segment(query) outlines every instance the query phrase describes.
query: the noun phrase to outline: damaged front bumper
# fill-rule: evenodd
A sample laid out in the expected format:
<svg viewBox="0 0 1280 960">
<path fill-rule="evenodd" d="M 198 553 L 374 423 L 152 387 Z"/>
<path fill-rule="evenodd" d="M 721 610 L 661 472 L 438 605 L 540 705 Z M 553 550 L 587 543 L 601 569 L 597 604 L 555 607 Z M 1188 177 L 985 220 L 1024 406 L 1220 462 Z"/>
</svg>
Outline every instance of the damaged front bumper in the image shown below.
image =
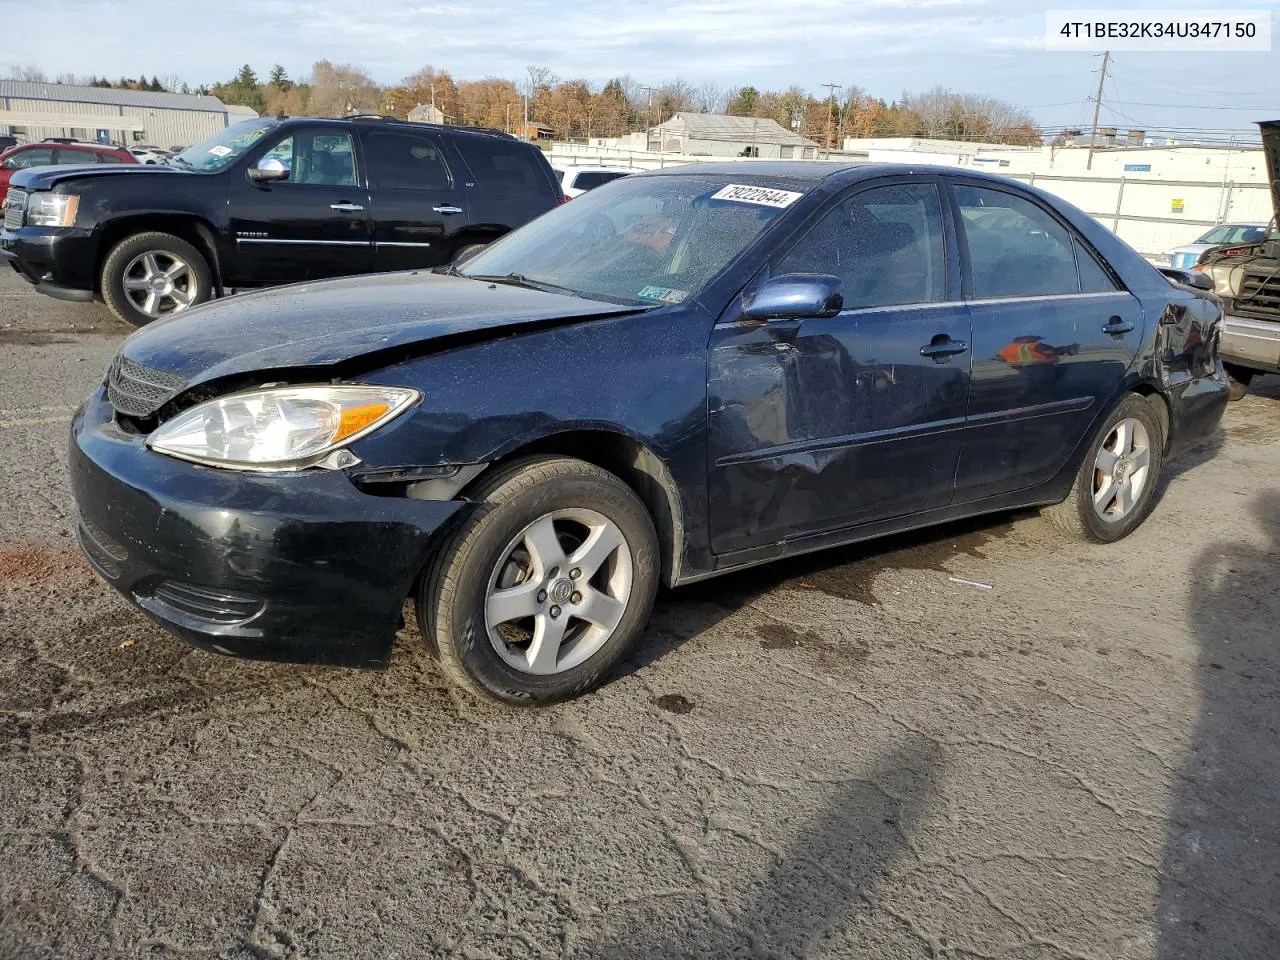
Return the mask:
<svg viewBox="0 0 1280 960">
<path fill-rule="evenodd" d="M 143 437 L 126 432 L 116 423 L 102 388 L 78 411 L 72 423 L 69 461 L 77 512 L 77 540 L 95 568 L 116 589 L 180 638 L 215 652 L 248 658 L 358 666 L 383 666 L 388 661 L 403 604 L 442 531 L 466 504 L 460 501 L 434 501 L 365 494 L 342 471 L 314 470 L 288 474 L 243 473 L 187 463 L 147 450 Z"/>
</svg>

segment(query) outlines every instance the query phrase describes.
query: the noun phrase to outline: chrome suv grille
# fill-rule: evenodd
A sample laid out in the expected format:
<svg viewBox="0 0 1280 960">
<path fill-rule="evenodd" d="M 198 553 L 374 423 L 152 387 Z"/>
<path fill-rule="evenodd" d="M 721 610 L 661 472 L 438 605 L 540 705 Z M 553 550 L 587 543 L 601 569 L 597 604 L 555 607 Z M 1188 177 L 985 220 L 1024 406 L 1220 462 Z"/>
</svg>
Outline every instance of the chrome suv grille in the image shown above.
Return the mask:
<svg viewBox="0 0 1280 960">
<path fill-rule="evenodd" d="M 27 191 L 11 188 L 8 192 L 4 209 L 4 229 L 15 230 L 23 227 L 27 197 Z"/>
<path fill-rule="evenodd" d="M 185 381 L 179 376 L 145 366 L 118 354 L 110 365 L 107 383 L 109 401 L 118 412 L 134 417 L 149 417 L 180 392 Z"/>
</svg>

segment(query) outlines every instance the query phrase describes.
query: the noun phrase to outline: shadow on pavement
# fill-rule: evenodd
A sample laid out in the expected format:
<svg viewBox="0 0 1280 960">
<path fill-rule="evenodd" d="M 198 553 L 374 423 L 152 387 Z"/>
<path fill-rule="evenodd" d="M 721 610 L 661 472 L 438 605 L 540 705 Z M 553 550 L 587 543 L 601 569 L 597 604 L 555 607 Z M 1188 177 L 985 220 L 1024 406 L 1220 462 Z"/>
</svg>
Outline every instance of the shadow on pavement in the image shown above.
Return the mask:
<svg viewBox="0 0 1280 960">
<path fill-rule="evenodd" d="M 722 892 L 732 917 L 728 926 L 700 925 L 697 930 L 682 929 L 679 922 L 666 922 L 641 929 L 615 930 L 588 953 L 603 960 L 661 960 L 733 957 L 802 958 L 817 952 L 830 956 L 875 955 L 873 946 L 863 941 L 866 930 L 855 933 L 873 911 L 874 888 L 909 851 L 908 839 L 937 793 L 943 762 L 936 744 L 907 735 L 861 779 L 835 785 L 827 805 L 817 817 L 800 826 L 798 834 L 764 876 L 730 876 L 721 868 Z M 707 841 L 714 857 L 716 841 L 714 832 Z"/>
<path fill-rule="evenodd" d="M 1253 502 L 1257 534 L 1246 542 L 1219 541 L 1203 549 L 1193 570 L 1196 581 L 1189 585 L 1190 622 L 1199 646 L 1198 670 L 1201 694 L 1198 724 L 1190 751 L 1176 781 L 1178 794 L 1163 862 L 1158 960 L 1273 960 L 1280 955 L 1280 649 L 1280 598 L 1274 584 L 1280 550 L 1280 490 L 1259 493 Z"/>
</svg>

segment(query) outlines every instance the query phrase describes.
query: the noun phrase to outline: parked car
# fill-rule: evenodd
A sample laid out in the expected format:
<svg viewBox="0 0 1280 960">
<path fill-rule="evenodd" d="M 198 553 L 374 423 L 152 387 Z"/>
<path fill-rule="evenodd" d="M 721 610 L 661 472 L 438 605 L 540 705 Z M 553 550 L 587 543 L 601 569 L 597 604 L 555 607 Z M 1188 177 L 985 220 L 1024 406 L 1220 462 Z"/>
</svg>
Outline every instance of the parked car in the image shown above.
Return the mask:
<svg viewBox="0 0 1280 960">
<path fill-rule="evenodd" d="M 1222 298 L 1225 310 L 1220 349 L 1231 386 L 1231 399 L 1238 400 L 1245 396 L 1249 386 L 1258 374 L 1280 374 L 1280 231 L 1273 229 L 1264 237 L 1253 241 L 1211 248 L 1202 255 L 1196 269 L 1212 277 L 1217 294 Z M 1275 223 L 1280 220 L 1280 121 L 1259 123 L 1268 167 Z"/>
<path fill-rule="evenodd" d="M 8 135 L 0 135 L 0 152 L 5 151 L 18 144 L 16 137 Z"/>
<path fill-rule="evenodd" d="M 72 142 L 56 143 L 47 141 L 12 147 L 0 154 L 0 207 L 5 204 L 11 180 L 15 173 L 29 168 L 53 165 L 83 167 L 87 165 L 110 164 L 133 164 L 137 162 L 129 153 L 121 148 L 105 145 Z"/>
<path fill-rule="evenodd" d="M 0 251 L 38 290 L 58 298 L 87 301 L 99 295 L 119 318 L 138 325 L 181 312 L 229 289 L 446 264 L 462 249 L 491 241 L 562 202 L 560 187 L 540 149 L 499 133 L 366 118 L 335 120 L 254 118 L 173 157 L 168 165 L 115 169 L 41 170 L 18 175 L 6 209 Z"/>
<path fill-rule="evenodd" d="M 616 166 L 591 166 L 586 165 L 554 168 L 560 180 L 564 195 L 568 198 L 572 198 L 604 184 L 638 172 L 639 168 Z"/>
<path fill-rule="evenodd" d="M 1194 267 L 1203 253 L 1213 247 L 1226 244 L 1234 245 L 1260 242 L 1265 236 L 1268 229 L 1268 223 L 1241 223 L 1223 224 L 1214 227 L 1203 234 L 1193 243 L 1173 248 L 1168 255 L 1170 268 L 1188 270 Z"/>
<path fill-rule="evenodd" d="M 1170 281 L 1090 216 L 1043 192 L 994 176 L 936 168 L 790 162 L 720 163 L 643 173 L 585 195 L 505 237 L 457 267 L 319 283 L 231 298 L 141 330 L 128 339 L 72 423 L 70 466 L 81 546 L 106 580 L 178 636 L 224 654 L 337 664 L 385 665 L 406 597 L 413 597 L 422 634 L 450 677 L 473 691 L 517 704 L 543 703 L 581 694 L 609 675 L 645 626 L 659 581 L 675 587 L 777 558 L 988 512 L 1042 505 L 1065 531 L 1092 541 L 1119 541 L 1152 510 L 1165 456 L 1216 427 L 1228 390 L 1215 350 L 1221 307 L 1212 294 Z"/>
<path fill-rule="evenodd" d="M 166 164 L 173 155 L 171 152 L 158 147 L 148 146 L 136 146 L 128 150 L 134 156 L 138 163 L 149 165 Z"/>
</svg>

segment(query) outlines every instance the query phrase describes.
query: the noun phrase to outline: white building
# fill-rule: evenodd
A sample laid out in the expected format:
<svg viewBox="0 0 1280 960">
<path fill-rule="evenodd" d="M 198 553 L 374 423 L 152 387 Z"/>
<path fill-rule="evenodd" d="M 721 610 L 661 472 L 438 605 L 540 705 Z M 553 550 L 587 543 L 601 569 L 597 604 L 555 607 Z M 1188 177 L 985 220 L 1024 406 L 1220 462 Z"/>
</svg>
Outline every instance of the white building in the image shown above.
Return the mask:
<svg viewBox="0 0 1280 960">
<path fill-rule="evenodd" d="M 130 146 L 144 143 L 161 147 L 186 146 L 205 140 L 231 124 L 256 113 L 244 107 L 230 108 L 214 97 L 70 85 L 0 80 L 0 132 L 15 136 L 21 142 L 35 142 L 51 137 L 64 137 Z"/>
<path fill-rule="evenodd" d="M 645 150 L 695 157 L 751 157 L 781 159 L 817 159 L 819 145 L 783 127 L 772 119 L 696 113 L 677 113 L 668 120 L 644 133 L 639 133 L 616 139 L 620 149 Z"/>
</svg>

